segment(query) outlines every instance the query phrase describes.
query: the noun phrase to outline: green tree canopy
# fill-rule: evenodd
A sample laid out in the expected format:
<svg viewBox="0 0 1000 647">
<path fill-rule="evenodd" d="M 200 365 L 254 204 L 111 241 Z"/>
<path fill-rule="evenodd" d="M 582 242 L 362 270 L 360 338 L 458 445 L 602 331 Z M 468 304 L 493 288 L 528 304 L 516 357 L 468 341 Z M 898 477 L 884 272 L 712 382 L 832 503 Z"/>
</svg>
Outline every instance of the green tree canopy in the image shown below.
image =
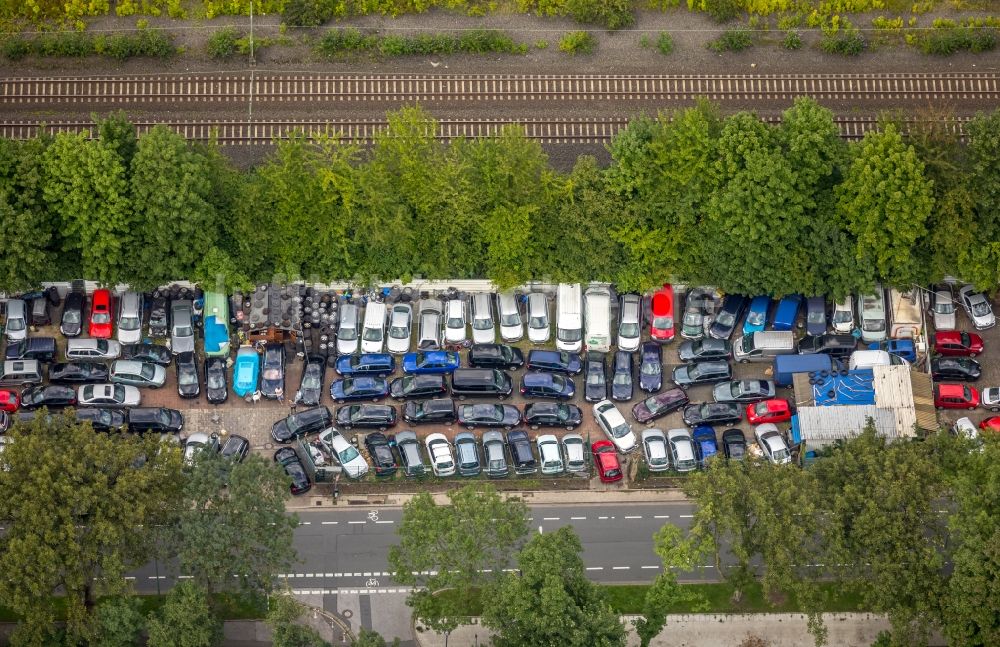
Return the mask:
<svg viewBox="0 0 1000 647">
<path fill-rule="evenodd" d="M 159 611 L 151 614 L 148 619 L 148 647 L 213 647 L 221 643 L 223 632 L 222 623 L 213 613 L 207 591 L 192 580 L 184 580 L 177 583 L 167 595 L 165 603 Z"/>
<path fill-rule="evenodd" d="M 52 268 L 56 259 L 52 249 L 56 235 L 56 225 L 43 199 L 44 170 L 41 162 L 49 141 L 43 137 L 21 142 L 0 139 L 0 228 L 4 233 L 4 244 L 8 252 L 0 256 L 0 289 L 11 293 L 36 288 L 45 278 L 60 278 L 60 270 L 53 273 Z"/>
</svg>

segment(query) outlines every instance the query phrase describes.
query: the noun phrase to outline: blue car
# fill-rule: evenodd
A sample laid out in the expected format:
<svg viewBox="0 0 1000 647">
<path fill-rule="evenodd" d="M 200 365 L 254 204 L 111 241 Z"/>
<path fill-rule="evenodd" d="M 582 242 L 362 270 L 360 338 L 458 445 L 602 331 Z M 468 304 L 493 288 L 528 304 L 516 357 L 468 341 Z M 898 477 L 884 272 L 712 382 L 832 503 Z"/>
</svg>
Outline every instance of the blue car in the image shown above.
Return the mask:
<svg viewBox="0 0 1000 647">
<path fill-rule="evenodd" d="M 881 342 L 877 342 L 873 343 L 868 346 L 868 350 L 882 350 L 886 351 L 891 355 L 895 355 L 903 359 L 912 364 L 915 363 L 917 358 L 913 341 L 908 339 L 891 339 Z"/>
<path fill-rule="evenodd" d="M 335 367 L 336 372 L 343 376 L 359 376 L 363 375 L 384 377 L 393 373 L 395 369 L 395 360 L 392 355 L 383 353 L 370 353 L 358 355 L 345 355 L 338 358 Z"/>
<path fill-rule="evenodd" d="M 743 334 L 748 334 L 764 330 L 771 301 L 770 296 L 755 296 L 751 301 L 746 319 L 743 326 Z"/>
<path fill-rule="evenodd" d="M 253 347 L 241 347 L 238 351 L 236 356 L 233 373 L 233 390 L 240 397 L 244 397 L 257 391 L 258 387 L 260 370 L 260 356 Z"/>
<path fill-rule="evenodd" d="M 694 441 L 700 467 L 705 467 L 709 458 L 718 454 L 718 448 L 715 431 L 713 427 L 706 425 L 699 425 L 694 428 L 692 432 L 692 437 Z"/>
<path fill-rule="evenodd" d="M 567 400 L 572 398 L 575 393 L 575 385 L 572 379 L 559 374 L 539 372 L 526 372 L 522 377 L 520 392 L 526 398 L 545 398 Z"/>
<path fill-rule="evenodd" d="M 451 374 L 460 364 L 460 355 L 453 351 L 423 351 L 406 353 L 403 357 L 402 364 L 403 372 L 409 374 Z"/>
<path fill-rule="evenodd" d="M 801 295 L 790 295 L 781 299 L 774 313 L 773 324 L 772 328 L 776 331 L 791 331 L 794 327 L 801 307 L 803 303 L 803 299 Z"/>
<path fill-rule="evenodd" d="M 389 391 L 388 381 L 383 377 L 359 376 L 339 379 L 333 382 L 330 387 L 331 398 L 338 403 L 343 403 L 349 401 L 367 400 L 378 401 L 386 397 Z"/>
</svg>

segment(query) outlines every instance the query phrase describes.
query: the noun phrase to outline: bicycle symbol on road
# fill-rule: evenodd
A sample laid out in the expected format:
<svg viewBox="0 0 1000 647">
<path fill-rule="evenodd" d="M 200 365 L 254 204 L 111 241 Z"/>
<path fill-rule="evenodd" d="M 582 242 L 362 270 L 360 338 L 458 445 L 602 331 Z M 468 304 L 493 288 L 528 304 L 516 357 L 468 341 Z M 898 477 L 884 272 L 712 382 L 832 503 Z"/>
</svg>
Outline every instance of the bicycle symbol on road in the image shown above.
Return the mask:
<svg viewBox="0 0 1000 647">
<path fill-rule="evenodd" d="M 365 586 L 369 588 L 378 587 L 379 583 L 378 579 L 372 578 L 370 578 L 366 581 Z"/>
<path fill-rule="evenodd" d="M 379 519 L 379 514 L 378 510 L 371 510 L 368 514 L 368 519 L 371 521 L 377 522 Z"/>
</svg>

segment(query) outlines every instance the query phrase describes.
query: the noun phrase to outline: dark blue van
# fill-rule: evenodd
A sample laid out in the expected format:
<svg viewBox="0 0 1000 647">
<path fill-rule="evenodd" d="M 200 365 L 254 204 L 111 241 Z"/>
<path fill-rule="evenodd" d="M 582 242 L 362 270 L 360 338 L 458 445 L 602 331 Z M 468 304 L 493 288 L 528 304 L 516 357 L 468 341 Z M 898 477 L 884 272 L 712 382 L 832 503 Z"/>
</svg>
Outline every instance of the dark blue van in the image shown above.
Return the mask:
<svg viewBox="0 0 1000 647">
<path fill-rule="evenodd" d="M 789 331 L 793 330 L 803 302 L 802 295 L 790 295 L 781 299 L 778 305 L 775 309 L 772 324 L 772 329 L 776 331 Z"/>
<path fill-rule="evenodd" d="M 392 355 L 383 353 L 371 353 L 358 355 L 344 355 L 338 358 L 335 367 L 336 372 L 343 376 L 359 376 L 363 375 L 384 377 L 393 373 L 395 369 L 395 359 Z"/>
</svg>

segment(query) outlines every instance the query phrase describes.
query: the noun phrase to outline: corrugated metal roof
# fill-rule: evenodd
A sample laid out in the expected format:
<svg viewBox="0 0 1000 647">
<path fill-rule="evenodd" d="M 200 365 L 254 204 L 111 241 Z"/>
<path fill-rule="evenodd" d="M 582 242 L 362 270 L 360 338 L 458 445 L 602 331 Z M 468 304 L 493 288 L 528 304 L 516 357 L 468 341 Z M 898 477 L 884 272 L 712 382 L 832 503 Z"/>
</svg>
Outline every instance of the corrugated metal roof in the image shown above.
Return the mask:
<svg viewBox="0 0 1000 647">
<path fill-rule="evenodd" d="M 895 413 L 891 410 L 878 408 L 872 405 L 857 405 L 853 406 L 833 406 L 805 407 L 798 409 L 799 427 L 803 441 L 830 441 L 854 437 L 862 432 L 869 418 L 874 420 L 876 433 L 887 438 L 897 438 L 903 436 L 913 436 L 912 432 L 901 434 Z"/>
<path fill-rule="evenodd" d="M 876 406 L 888 409 L 910 408 L 914 406 L 910 374 L 911 370 L 909 366 L 874 366 L 872 369 L 874 377 L 873 382 Z"/>
<path fill-rule="evenodd" d="M 933 382 L 929 374 L 913 370 L 909 373 L 917 427 L 930 432 L 939 428 L 937 413 L 933 398 Z"/>
</svg>

